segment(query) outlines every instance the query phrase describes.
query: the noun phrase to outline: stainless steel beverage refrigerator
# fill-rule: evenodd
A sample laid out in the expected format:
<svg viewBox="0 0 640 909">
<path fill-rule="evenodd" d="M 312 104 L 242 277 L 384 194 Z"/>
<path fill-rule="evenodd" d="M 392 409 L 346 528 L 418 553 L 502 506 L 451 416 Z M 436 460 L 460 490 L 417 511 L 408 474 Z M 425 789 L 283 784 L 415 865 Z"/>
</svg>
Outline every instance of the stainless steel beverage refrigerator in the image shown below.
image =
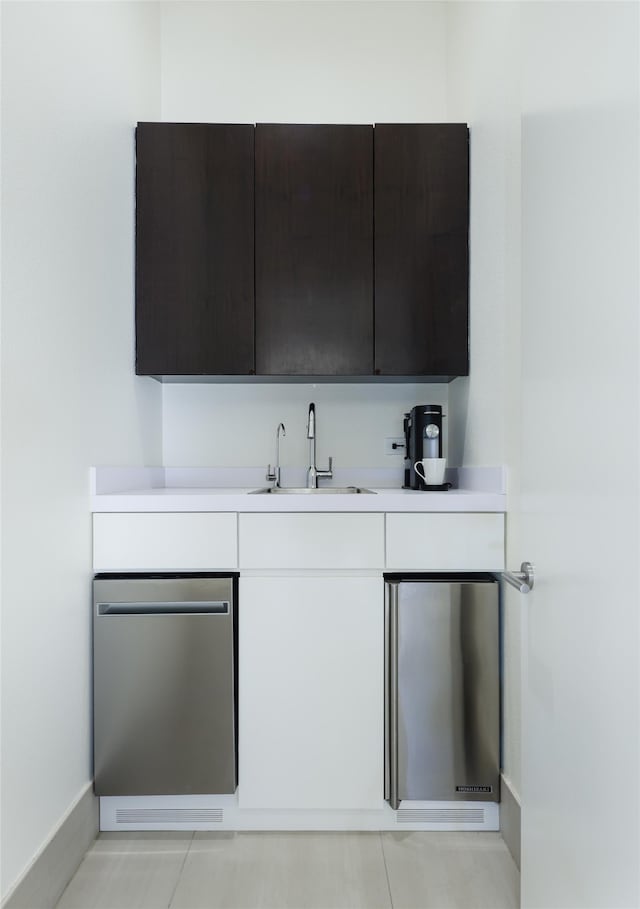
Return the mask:
<svg viewBox="0 0 640 909">
<path fill-rule="evenodd" d="M 481 574 L 411 576 L 385 575 L 385 797 L 395 810 L 403 800 L 499 802 L 500 754 L 500 631 L 498 582 L 490 575 Z"/>
</svg>

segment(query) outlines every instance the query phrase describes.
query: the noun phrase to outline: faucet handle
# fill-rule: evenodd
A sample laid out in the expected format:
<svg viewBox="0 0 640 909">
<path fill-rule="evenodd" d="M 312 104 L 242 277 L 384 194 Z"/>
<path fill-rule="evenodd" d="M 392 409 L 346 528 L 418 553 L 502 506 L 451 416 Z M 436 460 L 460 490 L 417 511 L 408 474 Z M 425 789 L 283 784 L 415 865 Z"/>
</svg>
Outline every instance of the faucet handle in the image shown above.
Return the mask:
<svg viewBox="0 0 640 909">
<path fill-rule="evenodd" d="M 265 476 L 265 479 L 272 482 L 276 480 L 276 472 L 271 470 L 271 466 L 269 463 L 267 470 L 267 472 Z"/>
<path fill-rule="evenodd" d="M 318 468 L 316 472 L 316 476 L 326 478 L 333 478 L 333 472 L 332 468 L 333 464 L 333 457 L 329 457 L 328 462 L 328 469 L 322 469 Z"/>
</svg>

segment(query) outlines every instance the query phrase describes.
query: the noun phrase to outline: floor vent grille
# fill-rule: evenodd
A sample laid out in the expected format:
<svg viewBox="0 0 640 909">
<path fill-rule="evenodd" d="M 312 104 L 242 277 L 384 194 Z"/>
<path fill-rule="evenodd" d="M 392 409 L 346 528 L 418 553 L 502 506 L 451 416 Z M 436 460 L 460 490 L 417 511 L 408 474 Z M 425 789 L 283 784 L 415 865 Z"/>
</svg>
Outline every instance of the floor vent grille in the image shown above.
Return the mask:
<svg viewBox="0 0 640 909">
<path fill-rule="evenodd" d="M 174 824 L 181 823 L 185 824 L 194 823 L 200 824 L 207 823 L 221 823 L 223 819 L 223 809 L 219 808 L 150 808 L 126 809 L 116 809 L 116 824 L 156 824 L 165 823 Z"/>
<path fill-rule="evenodd" d="M 483 808 L 427 808 L 405 809 L 400 808 L 397 812 L 397 824 L 430 823 L 436 823 L 449 824 L 454 823 L 485 824 L 485 813 Z"/>
</svg>

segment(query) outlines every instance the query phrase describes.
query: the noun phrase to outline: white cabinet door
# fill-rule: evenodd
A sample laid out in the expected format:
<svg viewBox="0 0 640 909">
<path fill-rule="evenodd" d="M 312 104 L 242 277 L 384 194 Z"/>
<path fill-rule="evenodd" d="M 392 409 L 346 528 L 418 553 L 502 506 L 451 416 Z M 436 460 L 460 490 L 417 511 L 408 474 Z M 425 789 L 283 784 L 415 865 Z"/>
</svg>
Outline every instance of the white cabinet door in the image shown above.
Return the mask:
<svg viewBox="0 0 640 909">
<path fill-rule="evenodd" d="M 241 809 L 377 809 L 383 806 L 383 672 L 384 598 L 382 577 L 304 577 L 241 577 L 239 601 L 239 797 Z"/>
</svg>

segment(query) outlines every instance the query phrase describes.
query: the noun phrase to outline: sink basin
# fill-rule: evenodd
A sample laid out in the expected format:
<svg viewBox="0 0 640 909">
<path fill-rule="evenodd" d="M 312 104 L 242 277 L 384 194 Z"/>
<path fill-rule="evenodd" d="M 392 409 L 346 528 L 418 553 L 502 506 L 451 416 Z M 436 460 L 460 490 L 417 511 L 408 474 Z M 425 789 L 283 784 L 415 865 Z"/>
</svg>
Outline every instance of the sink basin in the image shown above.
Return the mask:
<svg viewBox="0 0 640 909">
<path fill-rule="evenodd" d="M 290 487 L 274 487 L 252 490 L 250 494 L 300 494 L 304 495 L 309 494 L 315 495 L 320 494 L 377 494 L 369 489 L 353 486 L 345 487 L 330 487 L 310 488 L 302 487 L 298 488 Z"/>
</svg>

